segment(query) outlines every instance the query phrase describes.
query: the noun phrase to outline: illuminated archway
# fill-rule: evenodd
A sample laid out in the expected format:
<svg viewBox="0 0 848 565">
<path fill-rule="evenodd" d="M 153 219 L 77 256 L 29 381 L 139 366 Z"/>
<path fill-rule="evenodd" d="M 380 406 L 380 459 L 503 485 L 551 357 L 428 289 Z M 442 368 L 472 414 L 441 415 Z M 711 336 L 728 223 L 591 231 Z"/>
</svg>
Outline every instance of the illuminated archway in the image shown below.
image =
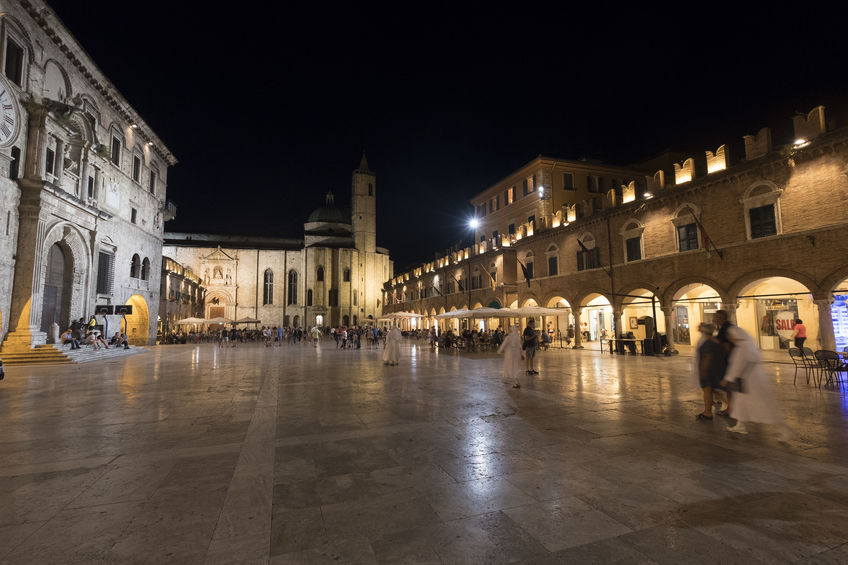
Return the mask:
<svg viewBox="0 0 848 565">
<path fill-rule="evenodd" d="M 680 287 L 672 296 L 672 333 L 675 345 L 694 345 L 698 338 L 696 329 L 701 322 L 712 323 L 713 314 L 721 308 L 723 300 L 720 292 L 708 284 L 693 282 Z"/>
<path fill-rule="evenodd" d="M 583 335 L 583 341 L 594 341 L 599 339 L 603 335 L 609 336 L 612 335 L 612 306 L 609 300 L 604 294 L 598 293 L 592 293 L 587 295 L 580 301 L 581 307 L 580 319 L 576 321 L 575 331 L 580 331 Z"/>
<path fill-rule="evenodd" d="M 556 316 L 546 317 L 546 332 L 548 328 L 547 323 L 549 322 L 554 333 L 554 339 L 567 336 L 567 330 L 569 326 L 573 324 L 573 318 L 570 303 L 563 296 L 553 296 L 548 298 L 545 306 L 551 308 L 559 308 L 563 309 L 563 314 Z"/>
<path fill-rule="evenodd" d="M 126 332 L 130 344 L 135 345 L 147 345 L 150 340 L 150 333 L 149 312 L 147 304 L 143 297 L 139 295 L 133 295 L 127 300 L 126 304 L 132 306 L 132 314 L 126 316 Z"/>
<path fill-rule="evenodd" d="M 796 319 L 802 319 L 807 329 L 807 342 L 814 350 L 819 336 L 819 314 L 810 289 L 807 285 L 795 279 L 782 276 L 768 276 L 740 285 L 736 298 L 738 306 L 736 312 L 736 324 L 753 335 L 762 350 L 786 350 L 792 346 L 792 332 Z"/>
<path fill-rule="evenodd" d="M 638 340 L 653 338 L 653 327 L 649 333 L 646 318 L 652 318 L 657 332 L 661 334 L 665 334 L 665 317 L 662 310 L 662 304 L 659 297 L 650 290 L 642 287 L 626 289 L 622 294 L 628 295 L 622 297 L 622 333 L 632 332 Z"/>
</svg>

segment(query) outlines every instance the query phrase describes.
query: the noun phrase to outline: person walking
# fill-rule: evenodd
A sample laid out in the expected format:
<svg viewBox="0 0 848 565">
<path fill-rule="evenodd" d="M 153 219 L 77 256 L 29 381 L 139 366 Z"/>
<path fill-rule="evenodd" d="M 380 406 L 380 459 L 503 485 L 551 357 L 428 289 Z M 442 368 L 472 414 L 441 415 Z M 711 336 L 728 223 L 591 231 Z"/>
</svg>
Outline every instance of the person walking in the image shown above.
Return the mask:
<svg viewBox="0 0 848 565">
<path fill-rule="evenodd" d="M 321 338 L 322 334 L 321 330 L 317 327 L 319 326 L 314 326 L 311 331 L 311 334 L 313 343 L 313 347 L 318 347 L 320 338 Z"/>
<path fill-rule="evenodd" d="M 710 323 L 701 323 L 698 328 L 701 335 L 696 345 L 693 369 L 698 383 L 703 392 L 704 410 L 696 416 L 698 421 L 713 421 L 713 393 L 722 389 L 720 383 L 726 372 L 726 358 L 720 342 L 713 335 L 716 328 Z"/>
<path fill-rule="evenodd" d="M 734 326 L 726 334 L 733 344 L 733 348 L 728 364 L 728 368 L 721 385 L 736 391 L 730 413 L 731 417 L 737 420 L 736 425 L 727 427 L 728 431 L 741 434 L 748 434 L 746 423 L 751 422 L 778 425 L 782 442 L 790 439 L 794 434 L 784 421 L 771 383 L 762 368 L 762 356 L 752 336 L 740 328 Z"/>
<path fill-rule="evenodd" d="M 536 348 L 537 338 L 534 319 L 530 318 L 523 333 L 523 341 L 524 357 L 526 358 L 527 374 L 532 375 L 538 374 L 534 367 L 534 361 Z"/>
<path fill-rule="evenodd" d="M 400 340 L 402 336 L 400 330 L 395 326 L 391 327 L 386 334 L 386 339 L 383 357 L 384 364 L 394 366 L 398 364 Z"/>
<path fill-rule="evenodd" d="M 802 349 L 807 336 L 806 328 L 803 323 L 801 319 L 796 319 L 793 329 L 794 346 L 799 349 Z"/>
<path fill-rule="evenodd" d="M 522 337 L 518 332 L 518 325 L 513 325 L 509 333 L 500 345 L 497 352 L 504 355 L 503 369 L 505 382 L 513 382 L 512 387 L 517 389 L 520 388 L 519 374 L 521 370 L 521 363 L 525 358 L 523 351 Z"/>
</svg>

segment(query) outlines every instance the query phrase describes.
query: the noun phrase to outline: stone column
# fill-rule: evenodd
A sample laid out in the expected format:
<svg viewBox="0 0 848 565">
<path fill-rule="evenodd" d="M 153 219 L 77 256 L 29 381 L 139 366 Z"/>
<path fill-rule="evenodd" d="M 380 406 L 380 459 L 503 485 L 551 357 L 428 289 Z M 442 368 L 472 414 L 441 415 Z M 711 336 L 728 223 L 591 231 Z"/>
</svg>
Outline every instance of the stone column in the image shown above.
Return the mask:
<svg viewBox="0 0 848 565">
<path fill-rule="evenodd" d="M 572 308 L 574 319 L 574 349 L 583 349 L 582 342 L 582 335 L 580 323 L 580 317 L 582 309 L 581 307 L 574 307 Z"/>
<path fill-rule="evenodd" d="M 64 169 L 64 159 L 65 145 L 64 141 L 57 139 L 56 142 L 56 153 L 54 167 L 55 184 L 61 188 Z"/>
<path fill-rule="evenodd" d="M 661 309 L 663 310 L 667 342 L 669 351 L 673 354 L 679 353 L 676 349 L 673 337 L 672 319 L 673 307 L 671 306 L 663 306 Z"/>
<path fill-rule="evenodd" d="M 728 315 L 728 319 L 732 324 L 737 325 L 736 312 L 738 308 L 738 303 L 721 303 L 721 309 L 726 310 Z"/>
<path fill-rule="evenodd" d="M 102 176 L 101 172 L 99 168 L 95 168 L 94 181 L 94 191 L 93 196 L 94 200 L 99 203 L 101 199 L 100 192 L 100 188 L 101 184 Z"/>
<path fill-rule="evenodd" d="M 21 200 L 19 208 L 18 240 L 16 252 L 15 273 L 12 289 L 12 296 L 9 320 L 9 333 L 3 345 L 3 352 L 25 351 L 34 346 L 46 343 L 46 333 L 40 330 L 41 302 L 42 260 L 46 223 L 40 218 L 41 204 L 41 183 L 22 179 L 18 182 L 21 189 Z"/>
<path fill-rule="evenodd" d="M 824 299 L 816 299 L 814 302 L 818 308 L 819 320 L 819 338 L 821 345 L 821 349 L 835 351 L 836 347 L 831 308 L 833 300 L 831 297 Z"/>
<path fill-rule="evenodd" d="M 88 201 L 88 195 L 87 191 L 88 185 L 88 169 L 89 165 L 88 158 L 88 150 L 84 145 L 81 149 L 81 157 L 79 171 L 79 193 L 78 195 L 80 199 L 86 202 Z"/>
<path fill-rule="evenodd" d="M 622 323 L 623 317 L 623 309 L 620 305 L 614 307 L 612 312 L 613 332 L 613 338 L 620 338 L 623 334 L 623 327 Z"/>
</svg>

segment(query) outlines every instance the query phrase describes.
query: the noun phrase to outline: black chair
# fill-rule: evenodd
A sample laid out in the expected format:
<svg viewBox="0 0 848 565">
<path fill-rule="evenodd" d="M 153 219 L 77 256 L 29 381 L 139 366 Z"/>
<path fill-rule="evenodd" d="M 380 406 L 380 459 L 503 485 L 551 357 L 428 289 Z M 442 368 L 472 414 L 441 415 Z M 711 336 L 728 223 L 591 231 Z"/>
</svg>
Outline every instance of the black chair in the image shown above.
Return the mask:
<svg viewBox="0 0 848 565">
<path fill-rule="evenodd" d="M 789 355 L 795 367 L 795 372 L 793 380 L 793 384 L 795 384 L 797 379 L 797 372 L 800 367 L 804 370 L 807 384 L 809 384 L 810 378 L 810 368 L 805 359 L 801 349 L 792 347 L 793 348 L 789 348 Z"/>
<path fill-rule="evenodd" d="M 835 351 L 827 350 L 820 350 L 815 352 L 815 357 L 820 360 L 821 373 L 825 378 L 825 386 L 832 386 L 837 382 L 841 383 L 839 376 L 839 372 L 848 370 L 848 366 L 843 363 L 840 357 Z"/>
<path fill-rule="evenodd" d="M 807 347 L 802 347 L 801 351 L 808 369 L 814 380 L 818 377 L 818 386 L 820 386 L 821 378 L 821 366 L 819 361 L 811 348 Z"/>
</svg>

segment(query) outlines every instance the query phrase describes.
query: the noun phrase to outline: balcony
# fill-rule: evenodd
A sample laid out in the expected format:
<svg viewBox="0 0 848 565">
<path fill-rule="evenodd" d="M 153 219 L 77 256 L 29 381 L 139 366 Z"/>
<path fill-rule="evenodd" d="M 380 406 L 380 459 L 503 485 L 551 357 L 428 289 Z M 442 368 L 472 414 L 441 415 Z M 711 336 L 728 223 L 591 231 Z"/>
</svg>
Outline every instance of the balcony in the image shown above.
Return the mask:
<svg viewBox="0 0 848 565">
<path fill-rule="evenodd" d="M 174 202 L 170 200 L 166 200 L 166 201 L 160 210 L 162 212 L 164 221 L 170 221 L 176 218 L 177 212 L 177 206 Z"/>
</svg>

